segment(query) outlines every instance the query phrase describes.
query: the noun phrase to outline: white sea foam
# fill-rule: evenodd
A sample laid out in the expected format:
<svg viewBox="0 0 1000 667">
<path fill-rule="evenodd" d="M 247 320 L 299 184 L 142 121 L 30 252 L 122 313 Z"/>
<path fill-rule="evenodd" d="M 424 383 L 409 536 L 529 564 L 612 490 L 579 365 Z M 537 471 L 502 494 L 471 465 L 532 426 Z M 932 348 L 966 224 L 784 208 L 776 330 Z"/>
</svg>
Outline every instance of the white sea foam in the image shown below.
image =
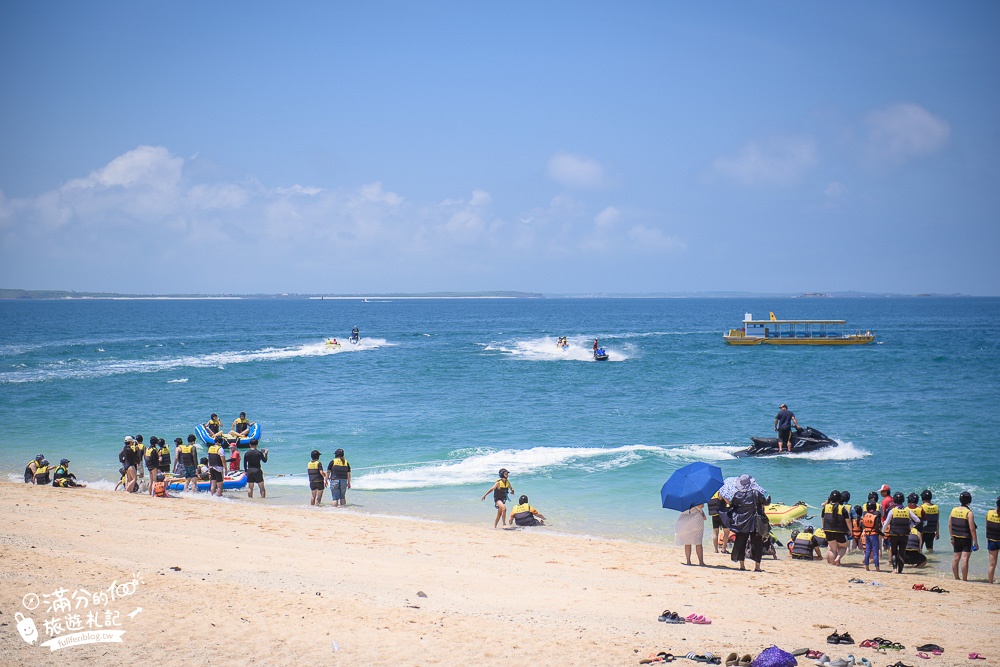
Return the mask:
<svg viewBox="0 0 1000 667">
<path fill-rule="evenodd" d="M 269 347 L 256 350 L 229 351 L 199 355 L 190 355 L 152 359 L 106 359 L 90 360 L 73 358 L 42 367 L 0 374 L 0 383 L 18 383 L 65 379 L 84 379 L 124 374 L 157 372 L 182 368 L 214 368 L 224 369 L 226 365 L 264 361 L 275 361 L 302 357 L 331 355 L 343 352 L 357 352 L 374 350 L 381 347 L 395 345 L 383 339 L 363 338 L 357 345 L 346 343 L 340 348 L 325 345 L 324 341 L 302 345 L 285 347 Z"/>
<path fill-rule="evenodd" d="M 188 382 L 188 378 L 177 378 L 179 379 L 168 380 L 167 382 L 168 384 L 181 383 L 186 383 Z"/>
<path fill-rule="evenodd" d="M 611 448 L 589 447 L 538 447 L 526 449 L 502 449 L 478 448 L 464 450 L 454 459 L 375 469 L 371 472 L 355 471 L 353 487 L 364 490 L 385 490 L 453 486 L 477 483 L 486 483 L 496 479 L 498 469 L 506 466 L 514 475 L 552 475 L 561 470 L 571 469 L 586 473 L 607 471 L 637 465 L 650 456 L 684 460 L 727 459 L 735 448 L 692 445 L 665 447 L 638 444 Z"/>
<path fill-rule="evenodd" d="M 862 459 L 872 455 L 872 453 L 850 442 L 844 442 L 835 440 L 838 444 L 834 447 L 826 447 L 812 452 L 800 453 L 794 453 L 788 456 L 793 459 L 799 459 L 815 461 L 845 461 Z"/>
<path fill-rule="evenodd" d="M 573 361 L 594 362 L 592 344 L 594 339 L 574 338 L 568 338 L 568 347 L 564 349 L 556 344 L 556 339 L 551 337 L 543 337 L 525 340 L 518 340 L 499 342 L 492 342 L 484 346 L 484 351 L 495 351 L 530 360 L 555 361 Z M 630 358 L 629 351 L 635 348 L 630 344 L 615 347 L 603 346 L 609 357 L 608 361 L 619 362 Z"/>
</svg>

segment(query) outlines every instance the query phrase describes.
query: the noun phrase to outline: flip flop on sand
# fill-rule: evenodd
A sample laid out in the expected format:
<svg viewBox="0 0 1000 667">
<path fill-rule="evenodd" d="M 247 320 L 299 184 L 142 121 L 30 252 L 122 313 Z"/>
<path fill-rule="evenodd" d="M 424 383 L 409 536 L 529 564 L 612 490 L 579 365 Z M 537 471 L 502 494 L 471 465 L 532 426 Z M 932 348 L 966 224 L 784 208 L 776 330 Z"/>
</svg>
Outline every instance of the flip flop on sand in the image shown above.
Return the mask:
<svg viewBox="0 0 1000 667">
<path fill-rule="evenodd" d="M 949 593 L 949 591 L 942 588 L 938 586 L 935 586 L 927 590 L 931 591 L 929 592 L 942 593 Z"/>
<path fill-rule="evenodd" d="M 926 644 L 917 647 L 917 651 L 935 653 L 939 654 L 943 653 L 944 649 L 936 644 Z"/>
<path fill-rule="evenodd" d="M 671 624 L 684 624 L 686 619 L 681 618 L 676 612 L 671 612 L 665 620 L 666 623 Z"/>
<path fill-rule="evenodd" d="M 918 651 L 916 655 L 920 658 L 925 659 L 930 659 L 930 655 L 924 652 L 920 652 Z"/>
<path fill-rule="evenodd" d="M 968 654 L 968 658 L 971 660 L 977 660 L 975 659 L 984 660 L 988 659 L 984 656 L 984 655 L 974 652 Z"/>
<path fill-rule="evenodd" d="M 660 616 L 658 617 L 658 621 L 663 622 L 665 622 L 670 615 L 671 614 L 670 610 L 664 610 Z"/>
<path fill-rule="evenodd" d="M 749 654 L 744 654 L 738 663 L 738 667 L 750 667 L 753 661 L 753 657 Z"/>
<path fill-rule="evenodd" d="M 791 655 L 795 657 L 804 656 L 809 653 L 809 648 L 799 648 L 791 652 Z"/>
<path fill-rule="evenodd" d="M 724 664 L 728 667 L 738 667 L 739 663 L 739 657 L 737 653 L 733 652 L 728 655 Z"/>
<path fill-rule="evenodd" d="M 920 583 L 921 584 L 914 584 L 912 587 L 913 590 L 917 590 L 922 591 L 927 590 L 927 589 L 924 584 Z"/>
</svg>

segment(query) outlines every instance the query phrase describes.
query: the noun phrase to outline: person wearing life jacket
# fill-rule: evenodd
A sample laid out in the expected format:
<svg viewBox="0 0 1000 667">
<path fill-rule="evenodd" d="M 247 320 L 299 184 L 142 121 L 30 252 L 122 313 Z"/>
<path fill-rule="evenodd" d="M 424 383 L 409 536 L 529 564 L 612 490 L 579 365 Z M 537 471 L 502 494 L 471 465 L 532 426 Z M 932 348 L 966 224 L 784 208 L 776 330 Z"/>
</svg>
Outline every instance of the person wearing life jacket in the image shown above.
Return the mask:
<svg viewBox="0 0 1000 667">
<path fill-rule="evenodd" d="M 49 463 L 47 459 L 42 459 L 36 467 L 34 475 L 34 481 L 35 485 L 49 485 L 51 481 Z"/>
<path fill-rule="evenodd" d="M 137 434 L 134 439 L 133 443 L 134 457 L 136 469 L 137 482 L 135 490 L 137 493 L 140 485 L 139 480 L 145 480 L 145 467 L 144 465 L 146 449 L 142 434 Z"/>
<path fill-rule="evenodd" d="M 326 482 L 326 473 L 320 460 L 321 452 L 314 450 L 311 453 L 311 459 L 307 466 L 307 471 L 309 479 L 311 494 L 310 505 L 318 506 L 320 505 Z"/>
<path fill-rule="evenodd" d="M 193 492 L 197 490 L 198 462 L 198 453 L 196 444 L 196 438 L 194 434 L 189 434 L 186 444 L 181 444 L 180 439 L 175 440 L 177 443 L 175 454 L 178 466 L 183 467 L 183 475 L 185 479 L 183 490 Z"/>
<path fill-rule="evenodd" d="M 882 532 L 882 519 L 876 500 L 869 500 L 859 523 L 861 527 L 861 537 L 863 541 L 865 550 L 864 561 L 865 569 L 870 571 L 870 563 L 874 560 L 875 571 L 880 571 L 880 544 Z"/>
<path fill-rule="evenodd" d="M 922 504 L 921 503 L 922 517 L 924 522 L 921 530 L 922 534 L 924 548 L 929 552 L 933 552 L 934 539 L 940 539 L 940 511 L 938 505 L 932 503 L 932 492 L 928 489 L 924 489 L 921 494 Z"/>
<path fill-rule="evenodd" d="M 986 533 L 989 559 L 988 576 L 988 580 L 990 584 L 994 584 L 994 577 L 1000 552 L 1000 498 L 998 496 L 995 509 L 989 510 L 986 516 Z"/>
<path fill-rule="evenodd" d="M 222 496 L 226 466 L 225 458 L 226 454 L 226 441 L 223 436 L 217 435 L 212 445 L 209 446 L 207 454 L 210 484 L 210 495 Z"/>
<path fill-rule="evenodd" d="M 160 472 L 156 475 L 154 483 L 151 486 L 152 491 L 151 496 L 158 498 L 173 498 L 177 497 L 170 494 L 167 489 L 166 477 L 164 473 Z"/>
<path fill-rule="evenodd" d="M 511 510 L 511 524 L 519 526 L 535 526 L 544 525 L 545 517 L 529 504 L 527 495 L 521 495 L 517 504 Z"/>
<path fill-rule="evenodd" d="M 492 491 L 494 499 L 494 504 L 497 512 L 494 524 L 495 529 L 499 523 L 506 528 L 507 523 L 507 514 L 506 501 L 508 496 L 513 494 L 514 490 L 509 481 L 509 471 L 505 468 L 499 469 L 499 478 L 481 498 L 483 501 Z"/>
<path fill-rule="evenodd" d="M 903 573 L 905 551 L 911 528 L 919 524 L 919 519 L 911 510 L 904 506 L 905 499 L 901 492 L 896 492 L 892 497 L 894 505 L 883 522 L 883 529 L 889 540 L 890 544 L 892 569 L 898 574 Z"/>
<path fill-rule="evenodd" d="M 52 484 L 53 487 L 65 488 L 84 487 L 87 486 L 77 482 L 75 474 L 71 473 L 68 468 L 71 460 L 63 458 L 55 469 Z"/>
<path fill-rule="evenodd" d="M 864 552 L 863 527 L 861 521 L 864 511 L 860 504 L 853 506 L 851 515 L 854 522 L 853 524 L 852 539 L 852 548 Z"/>
<path fill-rule="evenodd" d="M 24 473 L 24 483 L 34 483 L 34 475 L 41 461 L 45 458 L 43 454 L 38 454 L 35 458 L 27 464 Z"/>
<path fill-rule="evenodd" d="M 914 492 L 910 492 L 907 497 L 907 508 L 911 510 L 920 520 L 920 524 L 916 528 L 922 533 L 924 522 L 923 510 L 921 505 L 919 503 L 919 496 Z"/>
<path fill-rule="evenodd" d="M 209 420 L 204 425 L 207 432 L 214 438 L 214 436 L 221 434 L 223 426 L 216 413 L 212 413 Z"/>
<path fill-rule="evenodd" d="M 978 540 L 976 524 L 970 506 L 973 497 L 968 491 L 964 491 L 959 495 L 960 506 L 955 508 L 951 512 L 949 520 L 949 531 L 954 551 L 952 570 L 955 579 L 968 580 L 968 563 L 971 552 L 978 549 Z M 961 569 L 961 577 L 958 575 Z"/>
<path fill-rule="evenodd" d="M 159 464 L 158 466 L 159 470 L 165 474 L 172 472 L 171 467 L 171 452 L 164 439 L 159 439 Z M 175 438 L 175 445 L 179 445 L 184 442 L 179 438 Z"/>
<path fill-rule="evenodd" d="M 240 470 L 240 466 L 241 456 L 237 447 L 237 443 L 234 442 L 229 445 L 228 466 L 228 472 L 236 472 Z"/>
<path fill-rule="evenodd" d="M 151 436 L 149 445 L 145 451 L 144 461 L 146 469 L 149 471 L 149 477 L 150 481 L 149 490 L 150 495 L 152 495 L 152 484 L 160 470 L 159 466 L 160 456 L 159 444 L 161 439 L 155 436 Z"/>
<path fill-rule="evenodd" d="M 716 553 L 720 552 L 719 530 L 723 529 L 722 553 L 728 554 L 727 546 L 729 541 L 730 529 L 723 524 L 719 513 L 727 506 L 727 502 L 720 495 L 718 490 L 707 503 L 708 514 L 712 521 L 713 533 L 713 545 Z"/>
<path fill-rule="evenodd" d="M 207 457 L 202 457 L 198 466 L 197 467 L 197 477 L 199 481 L 211 481 L 209 461 Z"/>
<path fill-rule="evenodd" d="M 924 567 L 927 563 L 927 557 L 921 553 L 921 533 L 918 527 L 914 526 L 910 531 L 905 548 L 904 557 L 905 564 L 915 566 L 919 568 Z"/>
<path fill-rule="evenodd" d="M 125 436 L 123 447 L 119 454 L 119 460 L 126 472 L 126 492 L 133 492 L 138 486 L 136 467 L 138 462 L 136 458 L 135 441 L 132 436 Z"/>
<path fill-rule="evenodd" d="M 833 490 L 821 511 L 823 527 L 828 543 L 827 562 L 831 565 L 840 566 L 843 557 L 847 551 L 847 535 L 853 533 L 853 522 L 850 518 L 848 506 L 842 505 L 843 497 L 839 490 Z"/>
<path fill-rule="evenodd" d="M 234 421 L 229 436 L 239 439 L 245 438 L 249 433 L 250 423 L 247 418 L 245 412 L 240 412 L 239 417 Z"/>
<path fill-rule="evenodd" d="M 330 490 L 331 500 L 335 506 L 346 506 L 346 491 L 351 488 L 351 467 L 342 448 L 338 448 L 335 452 L 334 457 L 329 463 L 327 469 L 327 477 Z"/>
<path fill-rule="evenodd" d="M 813 532 L 812 526 L 807 526 L 804 530 L 795 534 L 789 544 L 789 550 L 792 558 L 798 560 L 806 560 L 823 559 L 823 555 L 818 541 Z"/>
</svg>

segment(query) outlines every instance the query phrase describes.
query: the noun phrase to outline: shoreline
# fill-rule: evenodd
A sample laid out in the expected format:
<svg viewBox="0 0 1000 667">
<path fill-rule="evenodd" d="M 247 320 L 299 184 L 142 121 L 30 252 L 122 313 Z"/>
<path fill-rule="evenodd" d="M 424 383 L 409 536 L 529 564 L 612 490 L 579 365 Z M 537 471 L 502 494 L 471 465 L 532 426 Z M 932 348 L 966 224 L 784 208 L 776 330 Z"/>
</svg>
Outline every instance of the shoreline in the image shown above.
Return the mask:
<svg viewBox="0 0 1000 667">
<path fill-rule="evenodd" d="M 254 503 L 221 503 L 131 497 L 89 489 L 60 489 L 0 481 L 0 508 L 7 519 L 0 534 L 6 573 L 0 575 L 1 630 L 15 662 L 38 664 L 156 658 L 161 665 L 178 665 L 231 659 L 235 643 L 245 664 L 292 664 L 333 659 L 334 664 L 565 664 L 567 657 L 603 664 L 633 665 L 655 651 L 755 654 L 773 643 L 789 651 L 800 646 L 877 659 L 875 652 L 858 646 L 829 647 L 824 640 L 832 631 L 850 631 L 858 643 L 872 636 L 888 637 L 908 647 L 891 659 L 915 664 L 916 645 L 933 642 L 946 648 L 944 664 L 964 663 L 966 652 L 984 653 L 994 665 L 1000 645 L 995 632 L 1000 616 L 997 589 L 978 582 L 937 581 L 952 592 L 942 595 L 911 590 L 913 584 L 929 580 L 920 572 L 904 576 L 781 559 L 763 561 L 764 573 L 738 572 L 727 557 L 706 552 L 706 568 L 684 566 L 680 548 L 529 530 L 506 531 L 477 526 Z M 19 641 L 13 613 L 32 614 L 21 605 L 26 593 L 42 595 L 59 589 L 95 591 L 135 577 L 139 580 L 133 597 L 116 601 L 124 632 L 121 643 L 74 644 L 54 652 Z M 663 609 L 708 615 L 712 625 L 669 625 L 656 621 Z M 846 583 L 856 576 L 882 583 L 883 587 Z M 37 617 L 41 641 L 48 640 Z"/>
</svg>

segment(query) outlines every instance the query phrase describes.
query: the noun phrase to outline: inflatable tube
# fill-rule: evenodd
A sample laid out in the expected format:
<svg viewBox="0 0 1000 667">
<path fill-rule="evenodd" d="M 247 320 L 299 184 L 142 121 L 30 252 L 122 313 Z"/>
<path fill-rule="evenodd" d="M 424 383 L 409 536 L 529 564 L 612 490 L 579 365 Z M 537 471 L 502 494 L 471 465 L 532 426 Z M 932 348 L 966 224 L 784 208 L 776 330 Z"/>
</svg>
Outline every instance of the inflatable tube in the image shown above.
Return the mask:
<svg viewBox="0 0 1000 667">
<path fill-rule="evenodd" d="M 248 482 L 245 472 L 241 471 L 237 471 L 227 475 L 224 479 L 223 486 L 224 490 L 244 488 Z M 169 478 L 175 481 L 168 481 L 167 487 L 169 490 L 180 491 L 184 489 L 184 478 Z M 208 491 L 211 487 L 211 482 L 200 480 L 196 485 L 198 491 Z"/>
<path fill-rule="evenodd" d="M 808 514 L 805 504 L 787 505 L 777 503 L 765 506 L 765 512 L 769 521 L 773 525 L 785 526 Z"/>
<path fill-rule="evenodd" d="M 227 442 L 227 447 L 231 442 L 236 442 L 239 449 L 249 448 L 251 440 L 260 440 L 261 432 L 261 428 L 257 422 L 251 423 L 247 437 L 237 440 L 227 435 L 223 434 Z M 195 427 L 195 432 L 199 439 L 206 445 L 214 442 L 214 438 L 208 431 L 204 424 L 197 424 Z"/>
</svg>

